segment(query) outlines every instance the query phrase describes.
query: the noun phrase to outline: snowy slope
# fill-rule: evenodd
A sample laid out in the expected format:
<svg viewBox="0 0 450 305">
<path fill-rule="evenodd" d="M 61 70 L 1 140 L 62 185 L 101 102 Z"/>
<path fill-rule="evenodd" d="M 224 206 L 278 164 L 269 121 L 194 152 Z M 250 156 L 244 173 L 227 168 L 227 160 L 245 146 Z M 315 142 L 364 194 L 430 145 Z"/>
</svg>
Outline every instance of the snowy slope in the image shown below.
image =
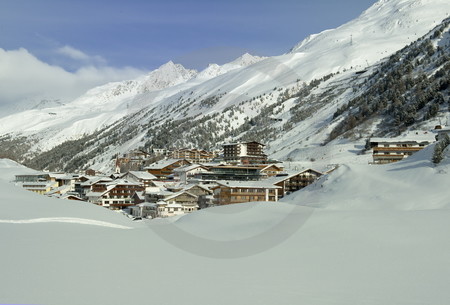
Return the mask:
<svg viewBox="0 0 450 305">
<path fill-rule="evenodd" d="M 450 243 L 447 233 L 450 229 L 448 198 L 450 194 L 443 181 L 448 181 L 450 167 L 449 156 L 437 167 L 431 164 L 429 149 L 402 162 L 385 166 L 355 165 L 351 159 L 324 180 L 277 203 L 251 203 L 207 209 L 180 218 L 174 222 L 159 221 L 133 222 L 121 215 L 94 205 L 46 198 L 16 188 L 11 184 L 0 182 L 0 231 L 2 236 L 0 302 L 10 304 L 149 304 L 305 304 L 320 305 L 401 304 L 446 304 L 450 296 L 447 286 L 449 270 L 448 257 Z"/>
<path fill-rule="evenodd" d="M 243 55 L 231 62 L 223 65 L 211 64 L 197 75 L 196 78 L 200 80 L 205 80 L 213 78 L 226 73 L 232 70 L 244 67 L 249 66 L 262 60 L 266 58 L 264 57 L 254 56 L 248 53 L 243 54 Z"/>
</svg>

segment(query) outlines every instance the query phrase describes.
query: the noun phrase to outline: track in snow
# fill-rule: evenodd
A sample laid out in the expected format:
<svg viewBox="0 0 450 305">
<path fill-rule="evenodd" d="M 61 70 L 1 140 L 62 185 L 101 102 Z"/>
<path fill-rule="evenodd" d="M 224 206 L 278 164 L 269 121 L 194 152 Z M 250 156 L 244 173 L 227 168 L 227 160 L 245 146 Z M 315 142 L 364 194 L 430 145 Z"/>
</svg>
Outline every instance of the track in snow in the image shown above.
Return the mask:
<svg viewBox="0 0 450 305">
<path fill-rule="evenodd" d="M 112 223 L 103 221 L 88 219 L 81 218 L 65 217 L 50 217 L 48 218 L 38 218 L 18 220 L 8 220 L 0 219 L 0 223 L 23 224 L 46 223 L 73 223 L 77 224 L 92 225 L 120 229 L 133 229 L 129 227 Z"/>
</svg>

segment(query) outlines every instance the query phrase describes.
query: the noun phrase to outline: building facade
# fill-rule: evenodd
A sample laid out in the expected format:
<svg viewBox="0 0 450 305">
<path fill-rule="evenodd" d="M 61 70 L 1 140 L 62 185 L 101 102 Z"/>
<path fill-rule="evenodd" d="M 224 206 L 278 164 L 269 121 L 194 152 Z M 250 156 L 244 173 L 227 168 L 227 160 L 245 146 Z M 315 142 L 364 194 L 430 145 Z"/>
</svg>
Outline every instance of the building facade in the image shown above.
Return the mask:
<svg viewBox="0 0 450 305">
<path fill-rule="evenodd" d="M 258 201 L 271 201 L 275 202 L 278 201 L 279 194 L 278 193 L 281 187 L 268 183 L 254 182 L 247 182 L 232 181 L 228 182 L 219 182 L 217 187 L 213 188 L 214 194 L 214 200 L 215 204 L 222 205 Z"/>
<path fill-rule="evenodd" d="M 223 145 L 223 152 L 224 160 L 228 162 L 238 162 L 246 164 L 257 163 L 263 163 L 267 162 L 267 156 L 264 152 L 264 146 L 266 145 L 256 142 L 247 142 L 243 143 L 232 143 Z"/>
<path fill-rule="evenodd" d="M 370 145 L 373 151 L 373 163 L 378 164 L 383 164 L 395 162 L 402 160 L 415 153 L 416 152 L 421 150 L 432 142 L 432 140 L 416 140 L 380 138 L 372 138 L 370 141 Z"/>
</svg>

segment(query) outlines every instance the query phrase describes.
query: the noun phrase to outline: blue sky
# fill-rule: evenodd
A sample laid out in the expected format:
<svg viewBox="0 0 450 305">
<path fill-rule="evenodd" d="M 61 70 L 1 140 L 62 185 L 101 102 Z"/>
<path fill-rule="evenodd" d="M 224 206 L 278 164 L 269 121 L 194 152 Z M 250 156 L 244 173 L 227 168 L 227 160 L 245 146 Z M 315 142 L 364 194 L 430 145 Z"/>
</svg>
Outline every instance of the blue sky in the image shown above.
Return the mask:
<svg viewBox="0 0 450 305">
<path fill-rule="evenodd" d="M 356 17 L 376 0 L 317 0 L 313 1 L 295 0 L 262 0 L 256 1 L 234 0 L 221 1 L 207 0 L 186 1 L 178 0 L 153 1 L 139 0 L 118 1 L 114 0 L 79 0 L 75 1 L 53 0 L 1 0 L 0 5 L 0 48 L 7 50 L 24 48 L 44 62 L 61 66 L 68 70 L 75 70 L 84 64 L 107 65 L 118 67 L 129 66 L 145 70 L 151 70 L 170 60 L 181 63 L 187 67 L 200 69 L 212 62 L 223 63 L 231 60 L 246 52 L 258 55 L 280 55 L 307 36 L 329 28 L 334 28 Z M 75 50 L 80 51 L 79 56 L 75 55 Z M 74 51 L 71 58 L 69 48 Z"/>
<path fill-rule="evenodd" d="M 377 1 L 375 0 L 317 0 L 313 1 L 299 0 L 260 0 L 256 1 L 234 0 L 221 1 L 209 0 L 166 0 L 162 1 L 146 0 L 0 0 L 0 116 L 36 105 L 42 99 L 57 99 L 68 102 L 92 88 L 109 82 L 133 79 L 159 67 L 170 60 L 198 70 L 205 68 L 210 63 L 222 64 L 231 61 L 245 53 L 263 56 L 281 55 L 309 35 L 339 26 L 355 18 Z"/>
</svg>

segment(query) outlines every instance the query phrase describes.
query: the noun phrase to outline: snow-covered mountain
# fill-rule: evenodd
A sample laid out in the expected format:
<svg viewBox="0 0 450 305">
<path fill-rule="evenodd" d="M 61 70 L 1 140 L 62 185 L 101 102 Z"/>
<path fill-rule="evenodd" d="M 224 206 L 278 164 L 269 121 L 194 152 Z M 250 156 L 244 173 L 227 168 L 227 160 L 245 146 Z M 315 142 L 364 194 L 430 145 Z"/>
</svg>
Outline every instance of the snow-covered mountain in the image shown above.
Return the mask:
<svg viewBox="0 0 450 305">
<path fill-rule="evenodd" d="M 359 17 L 341 27 L 310 36 L 286 54 L 263 59 L 246 54 L 232 63 L 219 66 L 213 64 L 200 73 L 169 63 L 146 76 L 126 82 L 108 84 L 91 90 L 81 97 L 63 106 L 38 110 L 31 110 L 0 119 L 0 134 L 4 134 L 2 149 L 13 146 L 14 140 L 24 135 L 33 142 L 28 141 L 28 158 L 34 158 L 39 153 L 55 148 L 51 155 L 60 155 L 58 146 L 68 140 L 79 141 L 90 144 L 70 151 L 71 157 L 95 157 L 95 163 L 100 167 L 115 154 L 137 147 L 201 146 L 205 148 L 217 147 L 221 142 L 246 138 L 269 140 L 269 153 L 278 158 L 293 158 L 304 148 L 323 144 L 339 122 L 334 116 L 335 112 L 368 90 L 367 75 L 377 72 L 378 68 L 389 56 L 415 41 L 436 27 L 450 14 L 450 2 L 442 0 L 392 0 L 377 2 Z M 433 43 L 445 46 L 448 29 L 444 27 L 444 38 L 437 37 Z"/>
<path fill-rule="evenodd" d="M 226 73 L 235 69 L 244 67 L 249 66 L 262 60 L 267 57 L 254 56 L 248 53 L 243 54 L 243 55 L 231 62 L 223 65 L 213 64 L 208 65 L 208 67 L 202 71 L 196 77 L 201 80 L 205 80 L 213 78 Z"/>
</svg>

